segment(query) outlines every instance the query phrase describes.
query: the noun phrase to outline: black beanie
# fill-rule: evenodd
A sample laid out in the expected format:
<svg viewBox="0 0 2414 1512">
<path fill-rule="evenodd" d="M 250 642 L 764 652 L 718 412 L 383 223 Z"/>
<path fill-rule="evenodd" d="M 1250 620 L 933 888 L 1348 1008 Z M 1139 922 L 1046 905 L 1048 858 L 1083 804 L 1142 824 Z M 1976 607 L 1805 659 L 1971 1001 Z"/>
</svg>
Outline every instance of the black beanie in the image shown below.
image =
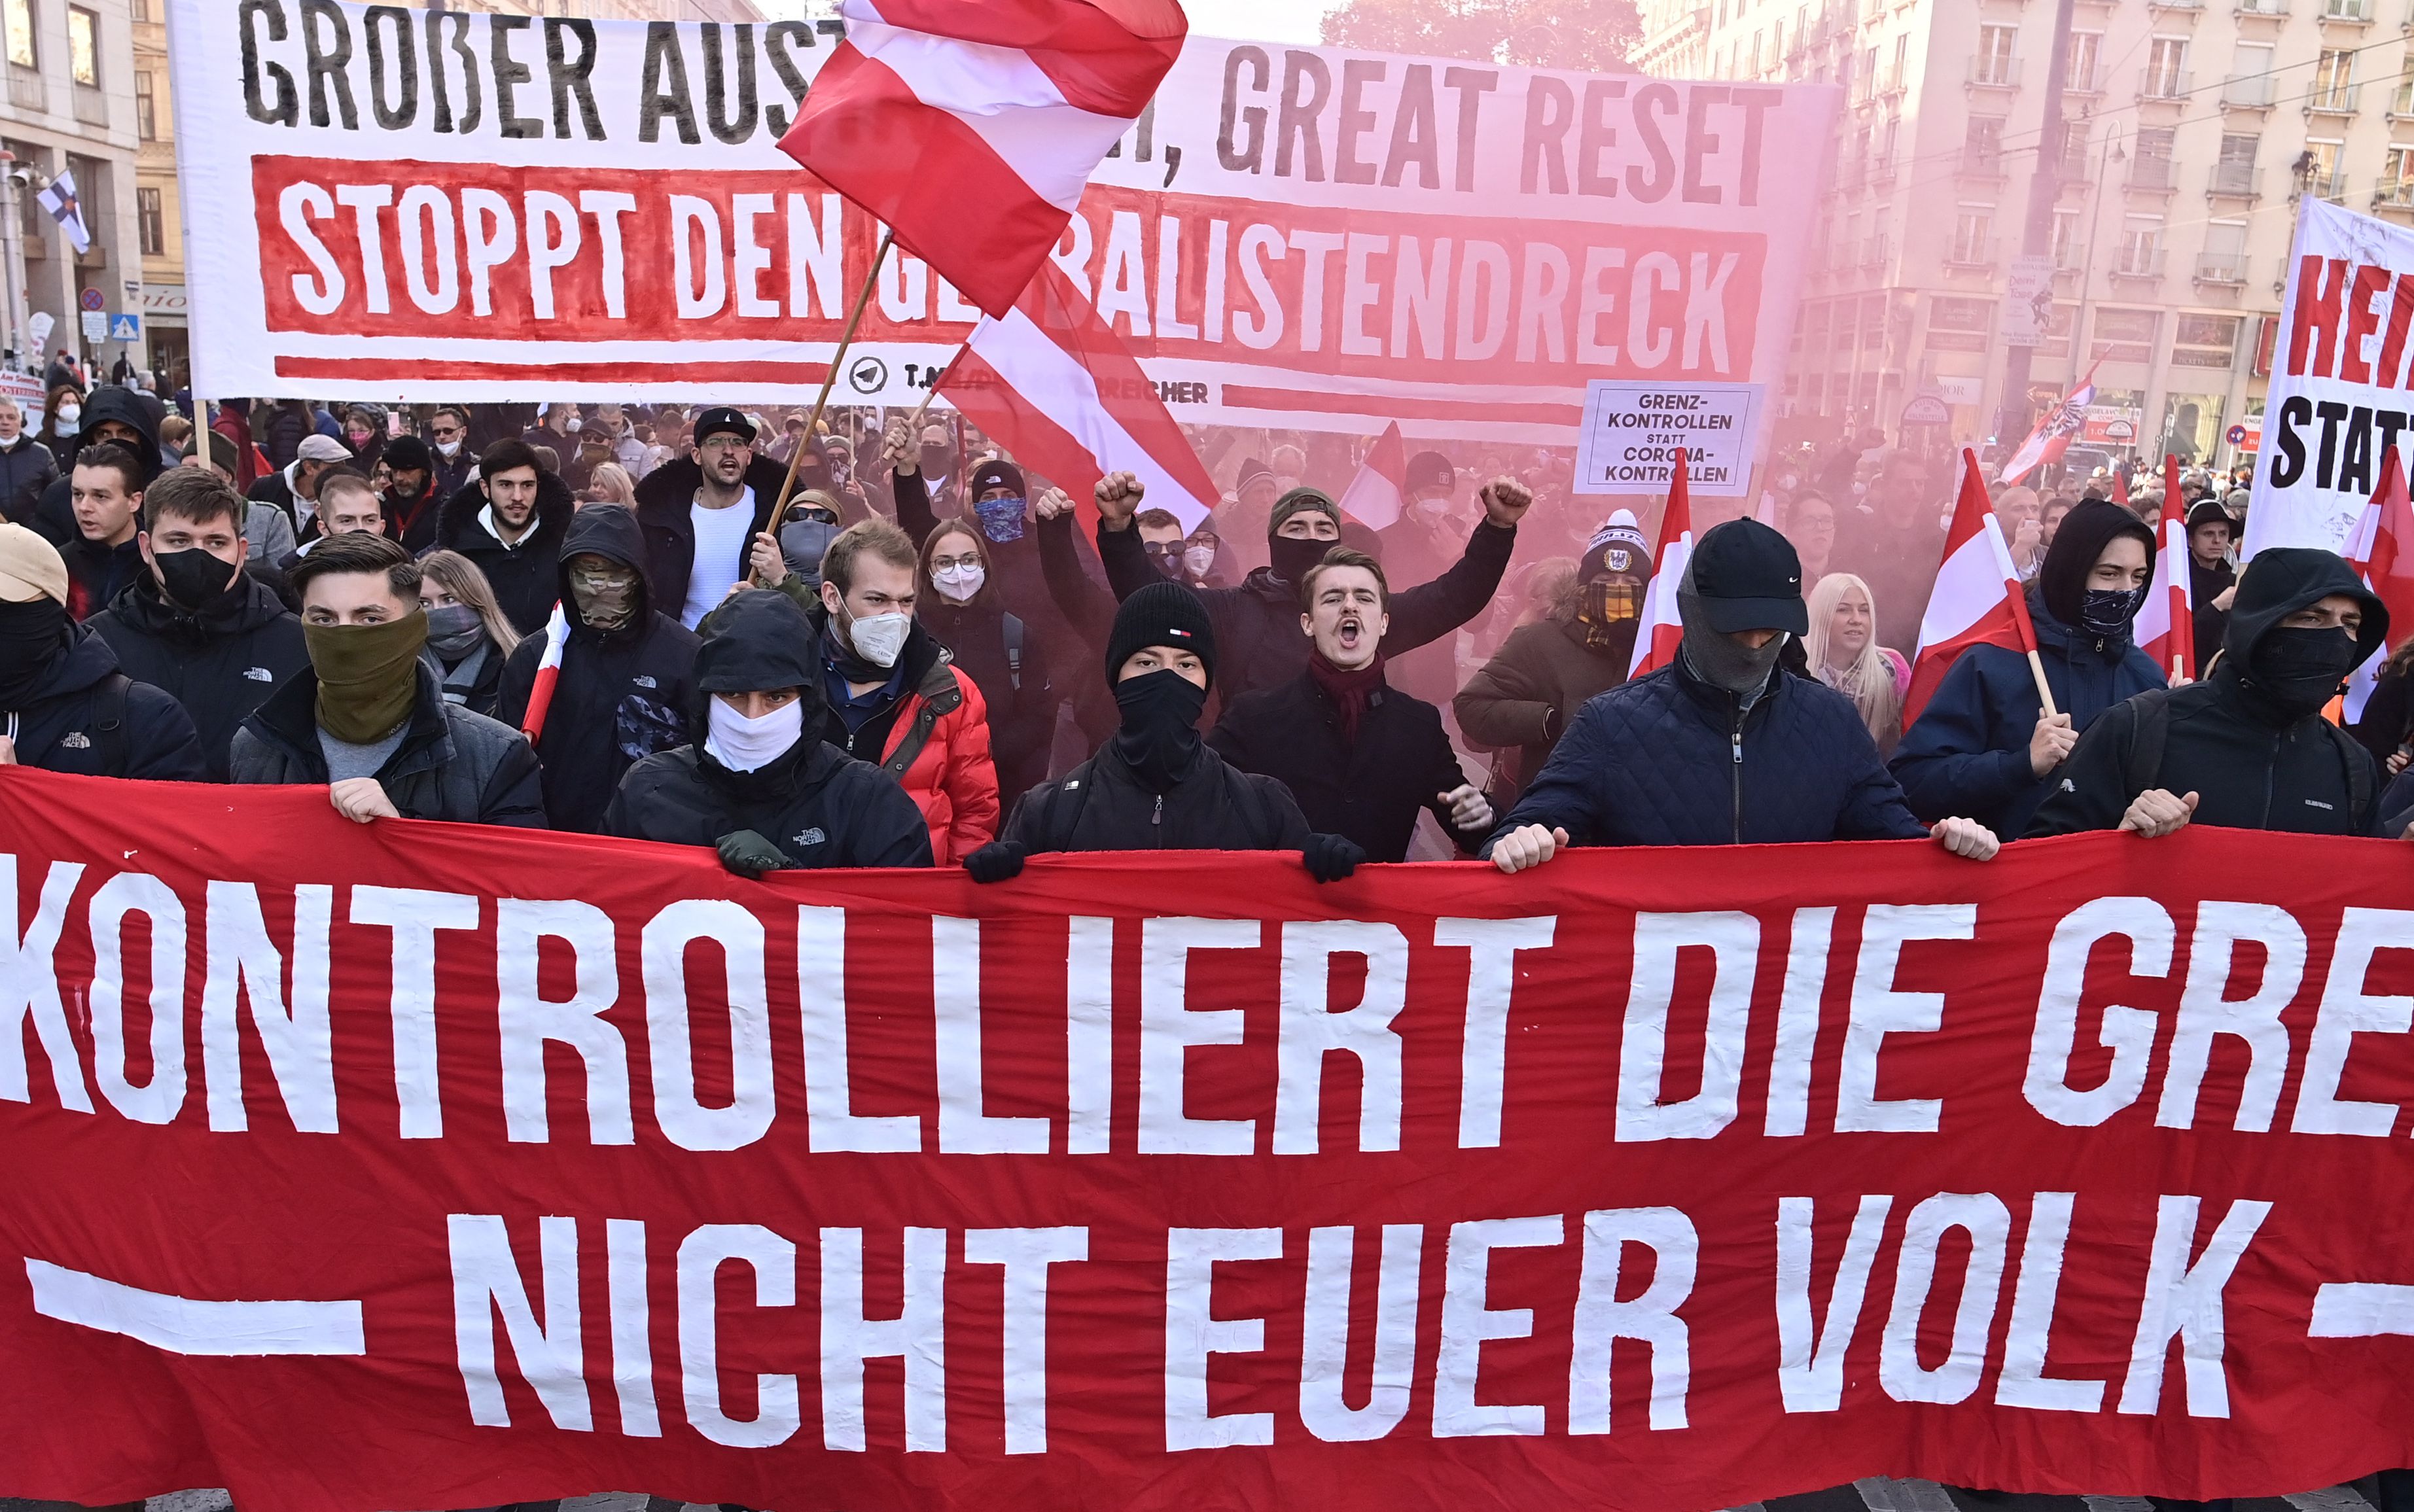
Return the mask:
<svg viewBox="0 0 2414 1512">
<path fill-rule="evenodd" d="M 981 463 L 971 474 L 967 485 L 967 497 L 977 498 L 982 492 L 993 487 L 1005 486 L 1018 497 L 1025 495 L 1026 485 L 1023 474 L 1014 464 L 998 458 L 992 458 Z"/>
<path fill-rule="evenodd" d="M 2144 546 L 2150 565 L 2154 552 L 2154 534 L 2132 510 L 2109 500 L 2082 499 L 2064 516 L 2038 572 L 2037 586 L 2046 610 L 2066 628 L 2079 625 L 2089 573 L 2110 541 L 2124 535 L 2136 539 Z"/>
<path fill-rule="evenodd" d="M 1112 688 L 1125 660 L 1140 650 L 1155 645 L 1187 648 L 1197 655 L 1213 683 L 1215 665 L 1215 645 L 1212 621 L 1203 601 L 1189 588 L 1170 580 L 1146 584 L 1123 601 L 1115 615 L 1107 647 L 1105 668 L 1109 687 Z"/>
<path fill-rule="evenodd" d="M 433 471 L 433 458 L 425 443 L 417 437 L 406 435 L 394 437 L 388 441 L 382 458 L 392 471 Z"/>
</svg>

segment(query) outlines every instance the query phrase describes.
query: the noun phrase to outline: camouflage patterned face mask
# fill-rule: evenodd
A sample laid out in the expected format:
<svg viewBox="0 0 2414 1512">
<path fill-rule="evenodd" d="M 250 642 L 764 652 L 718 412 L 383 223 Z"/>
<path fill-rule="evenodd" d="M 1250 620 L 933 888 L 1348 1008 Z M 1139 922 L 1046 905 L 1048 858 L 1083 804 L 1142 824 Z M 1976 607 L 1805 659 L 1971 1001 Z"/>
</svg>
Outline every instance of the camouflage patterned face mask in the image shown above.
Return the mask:
<svg viewBox="0 0 2414 1512">
<path fill-rule="evenodd" d="M 634 569 L 596 556 L 581 556 L 571 562 L 568 575 L 573 600 L 581 620 L 589 629 L 609 632 L 628 627 L 635 615 L 639 594 L 639 577 Z"/>
</svg>

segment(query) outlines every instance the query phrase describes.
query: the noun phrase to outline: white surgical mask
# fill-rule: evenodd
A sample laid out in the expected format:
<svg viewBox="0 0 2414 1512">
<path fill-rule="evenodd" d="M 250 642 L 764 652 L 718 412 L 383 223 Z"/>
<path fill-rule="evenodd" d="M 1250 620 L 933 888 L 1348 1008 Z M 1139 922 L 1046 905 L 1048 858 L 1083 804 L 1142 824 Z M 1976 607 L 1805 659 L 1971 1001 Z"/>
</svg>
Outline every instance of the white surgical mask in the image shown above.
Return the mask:
<svg viewBox="0 0 2414 1512">
<path fill-rule="evenodd" d="M 749 772 L 756 770 L 782 755 L 797 743 L 801 734 L 802 699 L 795 700 L 757 719 L 746 718 L 722 697 L 708 697 L 708 734 L 705 743 L 708 753 L 728 770 Z"/>
<path fill-rule="evenodd" d="M 850 630 L 850 636 L 857 652 L 871 663 L 883 668 L 893 667 L 907 638 L 912 623 L 910 615 L 891 613 L 855 619 Z"/>
<path fill-rule="evenodd" d="M 1215 548 L 1202 545 L 1186 547 L 1183 556 L 1185 566 L 1192 575 L 1202 578 L 1212 570 L 1215 559 Z"/>
<path fill-rule="evenodd" d="M 965 602 L 979 592 L 985 581 L 985 570 L 976 563 L 943 568 L 932 574 L 932 581 L 941 595 L 953 602 Z"/>
<path fill-rule="evenodd" d="M 55 412 L 58 430 L 63 433 L 70 432 L 79 425 L 82 416 L 81 407 L 71 404 L 59 405 Z"/>
<path fill-rule="evenodd" d="M 458 454 L 463 444 L 459 439 L 452 441 L 437 443 L 435 450 L 441 455 L 449 459 Z"/>
</svg>

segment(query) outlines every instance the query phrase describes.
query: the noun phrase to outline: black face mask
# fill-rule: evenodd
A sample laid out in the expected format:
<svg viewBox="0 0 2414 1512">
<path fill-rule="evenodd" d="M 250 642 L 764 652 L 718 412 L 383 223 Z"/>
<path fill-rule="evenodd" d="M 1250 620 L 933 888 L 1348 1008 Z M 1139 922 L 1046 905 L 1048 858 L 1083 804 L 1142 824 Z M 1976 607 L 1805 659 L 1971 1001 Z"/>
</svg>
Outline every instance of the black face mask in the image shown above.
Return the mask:
<svg viewBox="0 0 2414 1512">
<path fill-rule="evenodd" d="M 2359 662 L 2359 646 L 2354 638 L 2335 629 L 2272 629 L 2257 641 L 2249 664 L 2249 680 L 2265 700 L 2291 718 L 2302 718 L 2318 712 L 2338 690 Z"/>
<path fill-rule="evenodd" d="M 2097 637 L 2114 637 L 2127 633 L 2131 623 L 2142 606 L 2147 589 L 2140 588 L 2130 590 L 2111 590 L 2090 588 L 2084 590 L 2079 617 L 2080 629 Z"/>
<path fill-rule="evenodd" d="M 175 551 L 155 551 L 153 557 L 167 598 L 174 603 L 189 610 L 202 609 L 233 586 L 237 567 L 198 547 Z"/>
<path fill-rule="evenodd" d="M 1201 746 L 1196 724 L 1204 706 L 1205 690 L 1171 670 L 1163 670 L 1124 679 L 1113 687 L 1122 719 L 1116 741 L 1120 754 L 1151 790 L 1162 792 L 1170 787 L 1188 768 Z"/>
<path fill-rule="evenodd" d="M 1325 555 L 1340 542 L 1274 536 L 1269 539 L 1270 566 L 1274 575 L 1283 582 L 1294 585 L 1301 583 L 1307 572 L 1323 561 Z"/>
<path fill-rule="evenodd" d="M 51 670 L 67 640 L 67 617 L 63 605 L 46 596 L 27 602 L 0 602 L 0 709 L 21 711 Z"/>
</svg>

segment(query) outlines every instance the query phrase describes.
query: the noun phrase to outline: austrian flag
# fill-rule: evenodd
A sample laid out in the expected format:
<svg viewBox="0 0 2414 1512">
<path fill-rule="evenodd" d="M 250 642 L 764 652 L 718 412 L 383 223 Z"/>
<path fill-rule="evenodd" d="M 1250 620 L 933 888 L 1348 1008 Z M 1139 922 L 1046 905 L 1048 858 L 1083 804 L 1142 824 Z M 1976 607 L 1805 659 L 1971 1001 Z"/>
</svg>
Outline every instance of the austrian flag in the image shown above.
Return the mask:
<svg viewBox="0 0 2414 1512">
<path fill-rule="evenodd" d="M 846 36 L 813 83 L 781 147 L 808 170 L 890 227 L 898 240 L 991 316 L 1005 316 L 1062 234 L 1096 164 L 1134 123 L 1179 53 L 1187 22 L 1176 0 L 842 0 Z"/>
</svg>

